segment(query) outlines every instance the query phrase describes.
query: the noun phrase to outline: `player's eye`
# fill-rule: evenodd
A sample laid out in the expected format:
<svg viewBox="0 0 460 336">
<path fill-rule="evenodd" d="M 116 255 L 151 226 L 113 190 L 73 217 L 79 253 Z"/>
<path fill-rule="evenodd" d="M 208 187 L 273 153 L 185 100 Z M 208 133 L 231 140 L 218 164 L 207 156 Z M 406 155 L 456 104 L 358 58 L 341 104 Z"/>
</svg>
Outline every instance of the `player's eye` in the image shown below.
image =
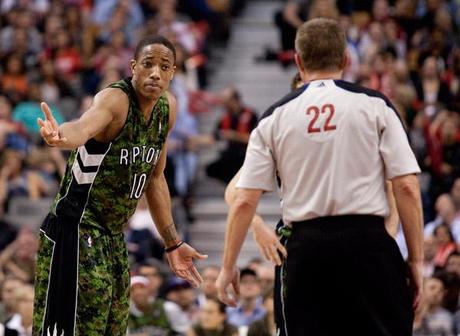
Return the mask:
<svg viewBox="0 0 460 336">
<path fill-rule="evenodd" d="M 146 62 L 143 62 L 143 66 L 146 68 L 151 68 L 152 67 L 152 63 L 148 61 L 144 61 Z"/>
<path fill-rule="evenodd" d="M 170 66 L 166 64 L 162 65 L 162 70 L 164 71 L 168 71 L 170 68 Z"/>
</svg>

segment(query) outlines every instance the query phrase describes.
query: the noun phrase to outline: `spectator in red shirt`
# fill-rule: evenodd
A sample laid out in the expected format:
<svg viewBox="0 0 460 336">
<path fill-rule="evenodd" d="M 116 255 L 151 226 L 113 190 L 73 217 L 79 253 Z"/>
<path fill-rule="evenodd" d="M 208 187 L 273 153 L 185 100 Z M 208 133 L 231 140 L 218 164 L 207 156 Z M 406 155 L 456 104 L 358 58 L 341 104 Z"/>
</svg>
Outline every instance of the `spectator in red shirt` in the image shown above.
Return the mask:
<svg viewBox="0 0 460 336">
<path fill-rule="evenodd" d="M 77 72 L 81 69 L 81 59 L 80 54 L 74 43 L 71 39 L 69 33 L 64 30 L 59 30 L 56 35 L 56 44 L 55 48 L 49 48 L 46 53 L 46 58 L 54 61 L 55 67 L 58 73 L 66 79 L 72 82 L 76 77 Z"/>
<path fill-rule="evenodd" d="M 447 224 L 444 224 L 437 227 L 434 231 L 434 237 L 436 246 L 436 252 L 434 258 L 434 265 L 440 267 L 444 267 L 448 258 L 450 254 L 454 252 L 457 248 L 452 234 Z"/>
<path fill-rule="evenodd" d="M 257 120 L 257 115 L 249 108 L 243 105 L 239 92 L 235 88 L 229 87 L 222 91 L 221 95 L 222 101 L 226 111 L 218 123 L 214 135 L 215 140 L 224 140 L 227 144 L 226 148 L 221 152 L 219 158 L 214 162 L 207 166 L 206 173 L 211 177 L 222 181 L 228 183 L 238 171 L 243 164 L 247 145 L 251 131 L 256 126 Z"/>
</svg>

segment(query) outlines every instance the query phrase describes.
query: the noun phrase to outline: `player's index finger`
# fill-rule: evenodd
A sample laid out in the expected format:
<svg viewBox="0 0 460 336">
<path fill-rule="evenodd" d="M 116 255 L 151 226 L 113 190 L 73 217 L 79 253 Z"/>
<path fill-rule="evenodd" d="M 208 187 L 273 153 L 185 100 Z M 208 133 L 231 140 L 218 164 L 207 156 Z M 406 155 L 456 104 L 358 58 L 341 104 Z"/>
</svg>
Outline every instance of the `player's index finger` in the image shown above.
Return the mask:
<svg viewBox="0 0 460 336">
<path fill-rule="evenodd" d="M 199 284 L 204 281 L 203 280 L 201 276 L 194 266 L 192 265 L 189 269 L 190 273 L 197 283 L 198 284 Z"/>
<path fill-rule="evenodd" d="M 42 110 L 44 114 L 46 119 L 51 121 L 53 118 L 52 113 L 48 105 L 44 102 L 42 102 L 40 106 L 41 106 L 41 110 Z"/>
</svg>

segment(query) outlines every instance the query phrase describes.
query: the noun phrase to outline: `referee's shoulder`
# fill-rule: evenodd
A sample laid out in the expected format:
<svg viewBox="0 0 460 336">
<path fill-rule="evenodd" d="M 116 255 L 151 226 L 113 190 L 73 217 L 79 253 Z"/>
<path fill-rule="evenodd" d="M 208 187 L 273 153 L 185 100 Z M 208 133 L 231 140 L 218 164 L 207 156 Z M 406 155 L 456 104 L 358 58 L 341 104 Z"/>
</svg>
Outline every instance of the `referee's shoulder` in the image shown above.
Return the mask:
<svg viewBox="0 0 460 336">
<path fill-rule="evenodd" d="M 262 120 L 266 118 L 271 116 L 276 109 L 288 103 L 296 98 L 305 91 L 305 90 L 308 86 L 308 84 L 306 84 L 301 87 L 293 91 L 292 91 L 276 102 L 272 105 L 263 113 L 258 122 L 260 123 Z"/>
<path fill-rule="evenodd" d="M 341 88 L 350 92 L 360 94 L 364 94 L 372 98 L 378 98 L 384 101 L 387 107 L 394 113 L 401 123 L 406 133 L 407 133 L 407 128 L 405 123 L 398 112 L 398 111 L 387 96 L 380 92 L 360 85 L 342 80 L 334 80 L 337 87 Z"/>
<path fill-rule="evenodd" d="M 352 93 L 360 94 L 364 94 L 368 96 L 369 97 L 375 98 L 379 98 L 383 100 L 387 106 L 391 108 L 396 111 L 396 109 L 391 102 L 389 98 L 379 91 L 368 88 L 355 83 L 349 82 L 342 80 L 336 80 L 334 81 L 336 85 L 336 86 L 342 89 Z"/>
</svg>

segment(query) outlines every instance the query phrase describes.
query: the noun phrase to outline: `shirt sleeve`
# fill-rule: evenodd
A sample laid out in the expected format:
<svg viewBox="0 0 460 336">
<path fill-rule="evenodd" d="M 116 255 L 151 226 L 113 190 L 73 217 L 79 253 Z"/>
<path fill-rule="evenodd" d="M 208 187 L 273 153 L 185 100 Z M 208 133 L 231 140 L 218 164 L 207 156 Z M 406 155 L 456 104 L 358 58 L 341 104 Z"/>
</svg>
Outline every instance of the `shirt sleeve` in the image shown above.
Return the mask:
<svg viewBox="0 0 460 336">
<path fill-rule="evenodd" d="M 379 149 L 384 162 L 385 168 L 386 178 L 389 179 L 399 176 L 415 173 L 420 173 L 420 169 L 414 154 L 409 144 L 408 138 L 403 126 L 402 122 L 399 118 L 396 111 L 385 105 L 383 120 L 380 131 L 380 140 Z"/>
<path fill-rule="evenodd" d="M 242 169 L 241 175 L 236 185 L 237 188 L 254 189 L 260 189 L 266 191 L 271 191 L 275 189 L 276 185 L 276 173 L 275 162 L 272 154 L 272 150 L 269 145 L 270 142 L 268 138 L 270 123 L 268 122 L 261 123 L 251 134 L 247 149 L 244 163 Z"/>
</svg>

